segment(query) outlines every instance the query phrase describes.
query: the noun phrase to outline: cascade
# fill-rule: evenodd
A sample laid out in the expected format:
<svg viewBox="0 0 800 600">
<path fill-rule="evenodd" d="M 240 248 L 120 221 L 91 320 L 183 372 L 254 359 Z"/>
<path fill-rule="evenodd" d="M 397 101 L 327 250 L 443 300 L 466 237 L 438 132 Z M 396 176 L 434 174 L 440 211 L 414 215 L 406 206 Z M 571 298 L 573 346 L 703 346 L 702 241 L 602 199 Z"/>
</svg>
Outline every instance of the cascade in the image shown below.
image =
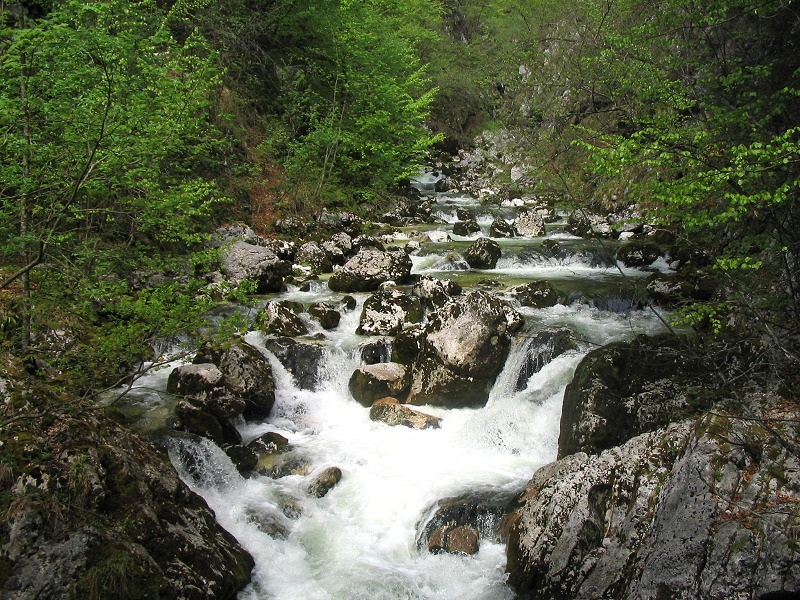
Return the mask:
<svg viewBox="0 0 800 600">
<path fill-rule="evenodd" d="M 556 458 L 559 423 L 564 390 L 582 356 L 598 345 L 658 331 L 661 325 L 655 314 L 640 310 L 605 310 L 597 303 L 578 301 L 540 309 L 518 308 L 526 320 L 484 408 L 450 409 L 425 406 L 421 410 L 442 419 L 440 429 L 417 430 L 370 421 L 369 410 L 352 399 L 347 388 L 349 376 L 360 363 L 360 347 L 368 338 L 355 335 L 360 308 L 344 315 L 337 329 L 325 332 L 323 369 L 316 390 L 301 389 L 265 346 L 265 334 L 250 332 L 245 339 L 263 350 L 272 362 L 276 386 L 276 405 L 267 421 L 237 424 L 245 443 L 269 431 L 287 437 L 304 471 L 275 479 L 265 476 L 241 477 L 226 454 L 209 441 L 177 438 L 170 456 L 188 485 L 207 500 L 220 522 L 256 559 L 253 583 L 239 596 L 244 600 L 288 600 L 511 599 L 514 593 L 505 585 L 505 547 L 496 540 L 482 540 L 476 555 L 432 554 L 418 544 L 419 533 L 439 501 L 469 492 L 493 490 L 507 495 L 521 489 L 538 467 Z M 418 229 L 445 231 L 450 238 L 424 244 L 413 256 L 413 273 L 453 278 L 465 288 L 486 284 L 501 290 L 508 285 L 537 280 L 559 281 L 582 294 L 603 291 L 615 298 L 629 281 L 643 278 L 645 271 L 626 268 L 624 279 L 611 259 L 600 259 L 597 246 L 552 226 L 544 238 L 498 239 L 504 254 L 496 269 L 477 272 L 469 270 L 456 257 L 475 238 L 452 235 L 455 207 L 479 209 L 475 198 L 435 196 L 442 224 Z M 578 345 L 547 361 L 535 372 L 524 371 L 533 336 L 542 329 L 567 326 L 573 333 Z M 342 480 L 321 499 L 307 494 L 308 479 L 331 465 L 342 469 Z M 306 303 L 337 297 L 323 283 L 304 291 L 292 288 L 281 297 Z M 150 388 L 165 389 L 165 371 L 144 377 L 138 385 L 142 394 Z M 557 242 L 563 250 L 558 256 L 541 252 L 544 240 Z M 478 220 L 484 236 L 492 219 L 484 213 Z M 424 182 L 431 194 L 435 177 Z M 361 304 L 368 294 L 353 294 Z"/>
</svg>

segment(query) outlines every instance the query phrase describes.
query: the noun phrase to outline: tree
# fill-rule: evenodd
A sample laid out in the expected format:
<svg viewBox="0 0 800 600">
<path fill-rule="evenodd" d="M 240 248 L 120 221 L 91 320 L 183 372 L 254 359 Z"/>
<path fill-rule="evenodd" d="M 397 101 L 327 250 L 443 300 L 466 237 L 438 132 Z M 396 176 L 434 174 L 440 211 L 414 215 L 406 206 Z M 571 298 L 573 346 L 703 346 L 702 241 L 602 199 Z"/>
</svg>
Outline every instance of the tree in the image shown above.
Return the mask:
<svg viewBox="0 0 800 600">
<path fill-rule="evenodd" d="M 16 21 L 0 31 L 0 229 L 6 241 L 0 252 L 8 274 L 0 284 L 0 290 L 22 280 L 22 297 L 11 317 L 23 325 L 11 339 L 25 355 L 30 343 L 60 336 L 74 352 L 60 353 L 52 359 L 61 364 L 86 364 L 88 354 L 100 355 L 116 335 L 118 347 L 128 346 L 116 365 L 81 374 L 102 380 L 114 376 L 125 359 L 144 356 L 153 339 L 190 322 L 198 314 L 172 295 L 137 291 L 134 283 L 137 272 L 168 272 L 176 268 L 179 256 L 202 241 L 202 223 L 220 197 L 215 185 L 202 175 L 212 167 L 218 138 L 208 119 L 208 102 L 221 76 L 203 39 L 193 32 L 180 44 L 169 34 L 169 14 L 159 10 L 155 2 L 118 0 L 87 3 L 68 0 L 57 4 L 52 12 L 37 19 L 27 19 L 24 5 L 15 5 Z M 133 307 L 148 304 L 154 313 L 148 324 L 147 310 L 133 311 Z M 177 309 L 166 317 L 168 305 Z"/>
<path fill-rule="evenodd" d="M 608 3 L 615 11 L 602 35 L 603 48 L 593 59 L 596 69 L 607 76 L 603 89 L 625 120 L 626 130 L 585 130 L 593 174 L 633 183 L 630 195 L 651 208 L 651 212 L 717 257 L 715 268 L 726 280 L 729 294 L 713 307 L 705 307 L 691 317 L 712 315 L 716 330 L 726 322 L 746 327 L 749 334 L 761 334 L 796 361 L 799 357 L 793 339 L 800 326 L 800 310 L 798 258 L 800 233 L 797 208 L 800 189 L 800 60 L 797 48 L 800 20 L 797 3 L 778 1 L 714 0 L 700 4 L 683 0 L 667 0 L 655 5 L 635 1 Z"/>
<path fill-rule="evenodd" d="M 434 92 L 417 55 L 416 44 L 432 35 L 420 24 L 413 24 L 408 15 L 436 14 L 436 4 L 427 0 L 408 0 L 401 5 L 378 0 L 364 2 L 347 0 L 289 0 L 275 29 L 281 33 L 287 50 L 280 65 L 283 106 L 279 127 L 272 138 L 273 146 L 285 154 L 289 173 L 293 180 L 305 182 L 312 197 L 319 197 L 329 185 L 333 188 L 342 187 L 365 197 L 381 192 L 415 170 L 435 138 L 424 126 Z"/>
</svg>

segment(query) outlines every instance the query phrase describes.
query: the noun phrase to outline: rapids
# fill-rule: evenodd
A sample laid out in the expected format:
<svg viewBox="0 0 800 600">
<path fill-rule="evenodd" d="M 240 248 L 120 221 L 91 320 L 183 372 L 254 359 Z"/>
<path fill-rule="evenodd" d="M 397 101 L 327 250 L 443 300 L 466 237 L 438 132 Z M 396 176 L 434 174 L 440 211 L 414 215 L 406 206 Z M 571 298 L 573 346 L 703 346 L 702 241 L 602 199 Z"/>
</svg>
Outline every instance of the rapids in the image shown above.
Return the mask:
<svg viewBox="0 0 800 600">
<path fill-rule="evenodd" d="M 505 581 L 505 547 L 484 539 L 476 556 L 436 555 L 418 547 L 417 536 L 440 500 L 476 490 L 509 494 L 521 489 L 538 467 L 556 458 L 560 414 L 564 390 L 581 358 L 593 347 L 659 330 L 662 326 L 656 314 L 631 308 L 636 302 L 596 302 L 596 298 L 631 298 L 646 271 L 621 269 L 592 242 L 571 236 L 551 226 L 548 236 L 570 249 L 557 260 L 541 254 L 542 239 L 499 240 L 504 254 L 496 269 L 474 272 L 453 261 L 453 253 L 465 249 L 470 240 L 453 235 L 448 242 L 424 244 L 413 256 L 414 273 L 454 278 L 464 287 L 478 285 L 498 289 L 521 282 L 546 279 L 570 290 L 571 302 L 544 309 L 520 308 L 526 321 L 484 408 L 450 410 L 425 406 L 422 411 L 442 418 L 442 429 L 416 430 L 370 421 L 369 411 L 350 397 L 346 383 L 359 362 L 360 346 L 369 339 L 354 334 L 365 294 L 356 295 L 360 307 L 344 316 L 337 330 L 325 332 L 325 367 L 317 391 L 299 390 L 291 376 L 264 347 L 262 333 L 250 332 L 246 340 L 262 349 L 272 362 L 276 383 L 276 405 L 266 423 L 238 423 L 244 444 L 270 430 L 285 436 L 309 465 L 310 475 L 332 465 L 343 471 L 342 481 L 321 499 L 305 494 L 310 476 L 290 475 L 276 480 L 265 476 L 241 477 L 224 452 L 211 443 L 182 441 L 171 456 L 184 481 L 211 505 L 220 523 L 253 555 L 256 565 L 251 585 L 239 595 L 242 600 L 394 600 L 405 599 L 482 600 L 514 598 Z M 533 332 L 554 325 L 570 327 L 579 341 L 579 350 L 563 353 L 529 378 L 523 390 L 517 392 L 519 375 Z M 150 413 L 166 410 L 157 400 L 169 369 L 143 377 L 137 385 Z M 437 211 L 443 223 L 439 228 L 451 234 L 455 206 L 484 210 L 474 199 L 437 196 Z M 304 292 L 291 288 L 283 297 L 307 303 L 336 297 L 323 283 Z M 485 236 L 492 218 L 508 218 L 508 209 L 499 216 L 482 214 L 478 220 Z"/>
</svg>

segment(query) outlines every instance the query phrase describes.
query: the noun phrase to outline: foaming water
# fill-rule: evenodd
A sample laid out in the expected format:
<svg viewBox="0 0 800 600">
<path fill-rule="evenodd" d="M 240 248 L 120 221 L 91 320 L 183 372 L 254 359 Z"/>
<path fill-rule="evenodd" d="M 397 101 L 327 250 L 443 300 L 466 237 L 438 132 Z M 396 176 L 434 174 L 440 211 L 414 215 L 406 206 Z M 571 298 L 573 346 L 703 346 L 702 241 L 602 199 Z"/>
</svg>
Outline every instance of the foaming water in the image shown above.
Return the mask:
<svg viewBox="0 0 800 600">
<path fill-rule="evenodd" d="M 531 311 L 526 316 L 535 328 L 562 325 L 573 330 L 581 348 L 558 356 L 529 378 L 523 391 L 515 391 L 515 385 L 530 338 L 519 336 L 484 409 L 419 408 L 442 419 L 442 428 L 421 431 L 370 421 L 368 409 L 353 401 L 346 388 L 350 373 L 358 365 L 357 340 L 344 331 L 331 335 L 326 347 L 328 376 L 317 391 L 297 389 L 291 375 L 271 356 L 276 380 L 277 403 L 268 422 L 243 424 L 240 429 L 246 442 L 269 430 L 282 434 L 308 465 L 308 475 L 290 475 L 276 480 L 262 475 L 246 479 L 239 475 L 225 454 L 210 442 L 181 441 L 182 449 L 173 451 L 173 460 L 187 483 L 207 500 L 222 525 L 236 536 L 256 560 L 253 583 L 239 596 L 244 600 L 439 599 L 510 600 L 514 596 L 505 583 L 505 551 L 503 545 L 482 539 L 479 553 L 473 556 L 435 555 L 419 549 L 416 542 L 421 521 L 436 502 L 471 490 L 519 490 L 538 467 L 556 458 L 559 422 L 564 389 L 585 352 L 592 346 L 658 329 L 658 321 L 653 314 L 620 315 L 577 306 Z M 338 466 L 343 474 L 341 481 L 322 499 L 307 494 L 309 482 L 322 468 Z M 251 333 L 247 340 L 261 346 L 262 334 Z"/>
<path fill-rule="evenodd" d="M 208 440 L 176 439 L 170 456 L 185 481 L 211 505 L 220 523 L 252 554 L 256 563 L 252 582 L 239 596 L 243 600 L 510 600 L 515 596 L 505 583 L 505 547 L 482 538 L 479 552 L 471 557 L 430 553 L 418 544 L 420 530 L 438 502 L 470 492 L 490 490 L 510 494 L 522 489 L 537 468 L 556 459 L 563 392 L 581 359 L 594 347 L 662 330 L 659 315 L 646 311 L 612 312 L 577 303 L 542 309 L 520 308 L 527 323 L 516 339 L 485 407 L 474 409 L 448 409 L 424 406 L 418 410 L 441 418 L 441 428 L 422 431 L 371 421 L 368 409 L 355 401 L 348 391 L 348 378 L 361 362 L 360 349 L 368 339 L 355 333 L 366 294 L 356 294 L 357 308 L 344 314 L 337 329 L 323 332 L 315 322 L 307 322 L 324 353 L 318 390 L 300 389 L 291 375 L 265 347 L 265 335 L 253 331 L 244 338 L 264 351 L 273 366 L 277 401 L 267 422 L 238 423 L 244 444 L 269 431 L 287 438 L 300 469 L 279 479 L 261 475 L 242 478 L 225 453 Z M 559 254 L 542 252 L 542 239 L 500 240 L 504 254 L 496 268 L 478 273 L 514 283 L 527 280 L 579 281 L 581 286 L 620 277 L 641 278 L 643 271 L 623 269 L 573 235 L 555 231 L 546 236 L 558 242 Z M 432 244 L 412 256 L 413 273 L 467 279 L 475 276 L 460 254 L 480 233 L 468 237 L 452 236 L 452 241 Z M 555 327 L 567 327 L 578 344 L 521 379 L 538 331 Z M 331 292 L 324 281 L 313 282 L 303 291 L 294 287 L 282 297 L 307 304 L 319 301 L 338 302 L 342 296 Z M 451 232 L 458 207 L 476 207 L 475 198 L 438 195 L 435 214 L 447 224 L 441 228 Z M 307 491 L 316 475 L 329 467 L 341 468 L 342 480 L 320 499 Z M 415 181 L 418 188 L 430 193 L 438 176 L 424 173 Z M 493 217 L 478 215 L 478 221 L 485 230 Z M 161 373 L 150 384 L 165 385 L 166 374 Z"/>
</svg>

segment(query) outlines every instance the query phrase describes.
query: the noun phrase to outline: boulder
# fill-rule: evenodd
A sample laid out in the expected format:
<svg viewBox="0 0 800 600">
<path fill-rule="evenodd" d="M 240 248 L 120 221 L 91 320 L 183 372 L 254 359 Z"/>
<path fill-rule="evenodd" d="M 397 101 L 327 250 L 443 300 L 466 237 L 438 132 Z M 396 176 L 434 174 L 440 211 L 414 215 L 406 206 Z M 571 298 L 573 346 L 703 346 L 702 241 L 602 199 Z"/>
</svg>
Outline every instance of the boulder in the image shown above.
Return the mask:
<svg viewBox="0 0 800 600">
<path fill-rule="evenodd" d="M 509 516 L 508 564 L 509 582 L 520 597 L 535 599 L 584 598 L 719 600 L 726 598 L 791 598 L 800 587 L 796 523 L 800 513 L 796 499 L 800 478 L 795 451 L 799 432 L 785 421 L 769 421 L 769 412 L 783 403 L 782 419 L 798 419 L 796 404 L 787 414 L 784 400 L 772 404 L 767 395 L 759 391 L 730 407 L 753 415 L 755 420 L 737 417 L 723 410 L 637 436 L 619 446 L 591 456 L 584 453 L 570 455 L 537 471 Z"/>
<path fill-rule="evenodd" d="M 395 289 L 380 291 L 367 298 L 364 303 L 357 332 L 360 335 L 396 335 L 405 325 L 420 322 L 423 316 L 423 308 L 419 299 Z"/>
<path fill-rule="evenodd" d="M 475 219 L 469 219 L 469 220 L 454 222 L 453 229 L 453 235 L 468 236 L 481 231 L 480 226 Z"/>
<path fill-rule="evenodd" d="M 404 426 L 416 429 L 439 429 L 441 422 L 441 418 L 426 414 L 399 403 L 398 399 L 391 397 L 379 399 L 373 403 L 370 409 L 370 419 L 374 421 L 379 421 L 391 426 Z"/>
<path fill-rule="evenodd" d="M 451 241 L 450 235 L 446 232 L 438 230 L 427 231 L 424 237 L 428 240 L 423 239 L 422 241 L 428 241 L 434 243 L 445 243 Z"/>
<path fill-rule="evenodd" d="M 629 241 L 621 245 L 618 249 L 616 255 L 617 260 L 621 262 L 628 267 L 645 267 L 650 265 L 657 259 L 662 256 L 661 250 L 657 244 L 644 240 L 640 241 Z"/>
<path fill-rule="evenodd" d="M 341 313 L 327 303 L 322 302 L 318 302 L 311 305 L 308 310 L 309 315 L 317 321 L 324 329 L 329 330 L 335 329 L 339 324 L 341 317 Z"/>
<path fill-rule="evenodd" d="M 512 224 L 501 218 L 499 218 L 494 220 L 490 226 L 489 233 L 490 237 L 501 238 L 512 238 L 517 237 L 518 233 L 513 223 Z"/>
<path fill-rule="evenodd" d="M 288 337 L 266 339 L 265 347 L 271 352 L 293 377 L 297 386 L 302 389 L 315 390 L 325 374 L 325 370 L 323 365 L 324 351 L 320 346 L 312 343 L 299 342 Z"/>
<path fill-rule="evenodd" d="M 257 244 L 266 248 L 267 248 L 288 264 L 294 262 L 297 250 L 297 244 L 292 241 L 282 240 L 270 238 L 260 238 L 259 236 Z"/>
<path fill-rule="evenodd" d="M 268 417 L 275 401 L 275 387 L 271 365 L 263 353 L 240 338 L 222 345 L 207 342 L 202 345 L 194 359 L 194 363 L 213 363 L 223 375 L 223 384 L 231 393 L 243 399 L 245 403 L 243 415 L 246 419 L 264 419 Z"/>
<path fill-rule="evenodd" d="M 308 490 L 309 494 L 314 497 L 321 498 L 325 496 L 330 490 L 338 484 L 342 476 L 342 472 L 340 468 L 336 467 L 328 467 L 318 474 L 309 485 Z"/>
<path fill-rule="evenodd" d="M 562 457 L 575 452 L 595 453 L 618 445 L 635 436 L 692 415 L 708 407 L 715 397 L 714 390 L 704 391 L 701 384 L 709 378 L 701 352 L 694 351 L 685 338 L 666 334 L 652 338 L 640 336 L 631 342 L 622 342 L 610 344 L 587 354 L 578 366 L 572 380 L 566 387 L 560 427 L 558 456 Z"/>
<path fill-rule="evenodd" d="M 332 264 L 331 259 L 328 254 L 319 243 L 311 241 L 303 244 L 298 248 L 295 259 L 296 263 L 310 268 L 312 273 L 316 274 L 321 273 L 327 273 L 332 271 Z"/>
<path fill-rule="evenodd" d="M 472 527 L 465 525 L 452 527 L 450 526 L 443 526 L 433 532 L 428 545 L 428 551 L 435 554 L 445 552 L 452 554 L 472 555 L 477 553 L 479 549 L 479 543 L 478 532 Z"/>
<path fill-rule="evenodd" d="M 464 255 L 465 259 L 472 269 L 493 269 L 501 256 L 501 248 L 497 242 L 486 237 L 482 237 L 469 246 Z"/>
<path fill-rule="evenodd" d="M 363 234 L 352 238 L 352 243 L 351 254 L 357 255 L 362 249 L 366 249 L 377 250 L 382 252 L 386 250 L 382 241 L 377 237 L 370 235 Z"/>
<path fill-rule="evenodd" d="M 529 237 L 539 237 L 545 235 L 545 225 L 544 220 L 538 212 L 530 210 L 523 210 L 518 215 L 513 224 L 515 230 L 520 236 Z"/>
<path fill-rule="evenodd" d="M 286 262 L 281 260 L 272 250 L 242 241 L 236 241 L 222 252 L 222 273 L 230 281 L 237 284 L 246 280 L 255 281 L 257 293 L 268 293 L 281 291 L 283 287 L 283 276 L 288 274 L 291 270 L 291 266 Z"/>
<path fill-rule="evenodd" d="M 308 329 L 305 323 L 296 313 L 293 306 L 283 302 L 273 300 L 268 302 L 259 316 L 259 320 L 261 328 L 264 332 L 281 336 L 292 337 L 308 334 Z"/>
<path fill-rule="evenodd" d="M 420 350 L 413 358 L 412 369 L 412 383 L 408 401 L 414 404 L 432 403 L 451 407 L 478 406 L 485 404 L 492 384 L 502 368 L 508 352 L 512 330 L 522 325 L 522 316 L 493 296 L 483 291 L 474 291 L 456 297 L 432 315 L 428 323 L 424 327 L 424 336 Z"/>
<path fill-rule="evenodd" d="M 360 251 L 332 274 L 328 283 L 331 290 L 339 292 L 369 292 L 377 290 L 380 285 L 387 281 L 394 281 L 398 283 L 404 283 L 410 281 L 411 267 L 411 261 L 404 251 L 394 251 L 390 252 L 368 248 Z"/>
<path fill-rule="evenodd" d="M 352 252 L 353 246 L 353 240 L 351 236 L 344 232 L 338 232 L 333 234 L 326 243 L 338 249 L 346 256 Z M 325 248 L 329 247 L 324 245 Z"/>
<path fill-rule="evenodd" d="M 416 324 L 402 330 L 398 333 L 392 346 L 391 360 L 405 365 L 409 365 L 421 354 L 426 335 L 425 327 L 421 324 Z"/>
<path fill-rule="evenodd" d="M 655 304 L 668 307 L 675 307 L 695 301 L 707 301 L 713 297 L 719 286 L 719 282 L 705 270 L 688 267 L 682 269 L 678 275 L 670 275 L 657 273 L 649 276 L 646 291 L 647 298 Z"/>
<path fill-rule="evenodd" d="M 526 350 L 524 361 L 519 371 L 515 390 L 520 391 L 525 389 L 531 376 L 538 372 L 555 358 L 568 351 L 577 349 L 574 332 L 565 327 L 553 327 L 538 332 L 531 337 Z"/>
<path fill-rule="evenodd" d="M 362 345 L 360 355 L 363 363 L 369 365 L 379 363 L 391 362 L 392 350 L 392 341 L 388 338 L 380 338 L 380 339 L 368 342 Z"/>
<path fill-rule="evenodd" d="M 412 294 L 418 298 L 422 299 L 429 308 L 435 308 L 443 306 L 455 296 L 461 294 L 462 290 L 461 286 L 457 283 L 448 279 L 437 279 L 427 275 L 421 275 L 412 288 Z"/>
<path fill-rule="evenodd" d="M 236 241 L 240 241 L 251 244 L 256 243 L 256 235 L 252 228 L 243 224 L 227 224 L 219 227 L 212 232 L 208 245 L 213 248 L 221 248 Z"/>
<path fill-rule="evenodd" d="M 600 237 L 607 238 L 612 236 L 612 229 L 608 222 L 606 217 L 590 213 L 583 210 L 576 210 L 568 217 L 567 231 L 581 237 Z"/>
<path fill-rule="evenodd" d="M 318 216 L 318 224 L 325 229 L 340 232 L 344 232 L 350 236 L 357 236 L 360 232 L 363 226 L 363 220 L 354 213 L 344 211 L 332 213 L 325 210 Z"/>
<path fill-rule="evenodd" d="M 241 436 L 228 418 L 221 417 L 213 411 L 202 405 L 188 400 L 180 400 L 175 407 L 175 415 L 178 419 L 177 428 L 211 440 L 221 447 L 227 444 L 237 444 L 241 442 Z"/>
<path fill-rule="evenodd" d="M 243 413 L 246 403 L 243 398 L 234 394 L 226 387 L 223 374 L 216 365 L 210 363 L 179 366 L 172 370 L 168 378 L 167 391 L 182 398 L 175 407 L 175 413 L 183 430 L 211 439 L 220 445 L 227 444 L 238 444 L 242 438 L 230 421 Z"/>
<path fill-rule="evenodd" d="M 369 406 L 377 400 L 388 396 L 399 397 L 405 394 L 409 385 L 409 373 L 405 367 L 398 363 L 391 362 L 359 366 L 350 377 L 348 388 L 352 396 L 362 405 Z"/>
<path fill-rule="evenodd" d="M 234 600 L 249 580 L 254 560 L 218 522 L 206 503 L 181 481 L 165 450 L 143 440 L 93 407 L 86 411 L 78 399 L 68 400 L 70 410 L 62 410 L 66 399 L 62 396 L 57 404 L 43 402 L 46 412 L 37 413 L 37 403 L 26 403 L 24 418 L 15 422 L 13 435 L 3 436 L 3 508 L 0 520 L 3 539 L 0 543 L 0 597 L 9 599 L 114 598 L 170 598 Z M 15 418 L 13 403 L 5 406 L 4 417 Z"/>
<path fill-rule="evenodd" d="M 535 308 L 544 308 L 554 306 L 558 304 L 559 294 L 558 290 L 546 281 L 537 281 L 523 284 L 511 288 L 506 292 L 523 306 Z"/>
</svg>

